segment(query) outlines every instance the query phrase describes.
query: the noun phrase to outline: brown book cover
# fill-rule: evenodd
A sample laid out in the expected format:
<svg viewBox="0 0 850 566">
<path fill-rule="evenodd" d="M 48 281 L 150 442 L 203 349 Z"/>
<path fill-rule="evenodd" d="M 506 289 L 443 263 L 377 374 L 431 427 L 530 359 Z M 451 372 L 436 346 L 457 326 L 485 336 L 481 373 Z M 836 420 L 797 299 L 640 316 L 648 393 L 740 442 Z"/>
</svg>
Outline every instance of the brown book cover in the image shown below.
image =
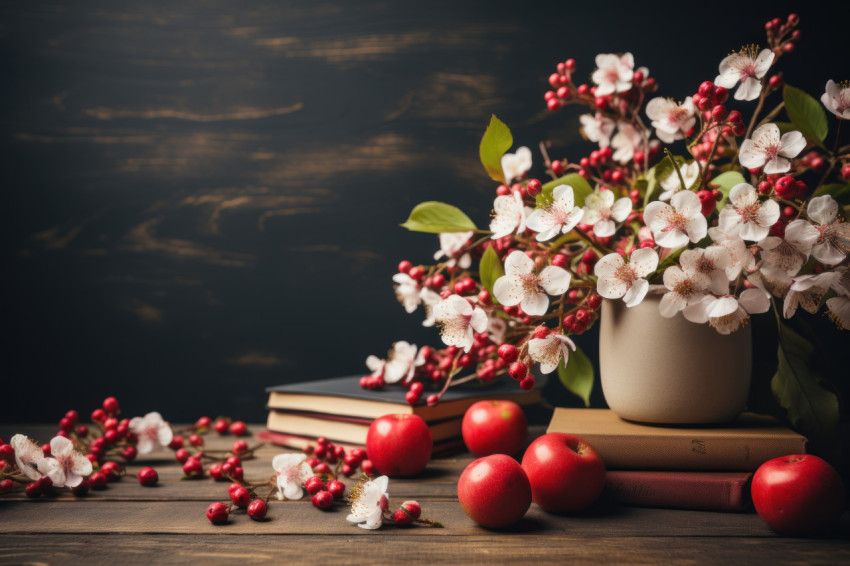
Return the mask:
<svg viewBox="0 0 850 566">
<path fill-rule="evenodd" d="M 779 424 L 772 418 L 751 414 L 744 414 L 732 425 L 720 427 L 664 426 L 641 424 L 624 420 L 608 409 L 574 409 L 556 408 L 546 432 L 568 433 L 580 437 L 596 449 L 603 458 L 608 469 L 694 470 L 703 471 L 753 471 L 766 460 L 785 455 L 805 452 L 806 438 Z"/>
<path fill-rule="evenodd" d="M 368 419 L 341 418 L 335 415 L 326 418 L 322 415 L 285 412 L 271 410 L 267 422 L 267 427 L 270 431 L 299 436 L 324 437 L 331 441 L 350 444 L 365 445 L 367 433 L 372 420 Z M 461 436 L 461 418 L 454 418 L 441 421 L 428 423 L 435 443 L 452 438 L 457 438 Z"/>
<path fill-rule="evenodd" d="M 616 501 L 627 505 L 721 511 L 745 511 L 751 507 L 750 484 L 753 473 L 743 472 L 684 472 L 662 471 L 607 471 L 606 487 Z"/>
<path fill-rule="evenodd" d="M 269 393 L 268 408 L 272 409 L 334 414 L 373 419 L 388 414 L 416 414 L 429 422 L 463 415 L 468 407 L 478 401 L 489 399 L 510 400 L 524 406 L 539 402 L 541 397 L 539 390 L 523 391 L 513 380 L 504 380 L 488 385 L 472 383 L 450 388 L 446 391 L 438 405 L 430 407 L 424 402 L 431 391 L 427 390 L 418 404 L 412 406 L 405 401 L 406 388 L 400 387 L 389 387 L 378 391 L 362 389 L 359 384 L 360 375 L 275 386 L 265 389 Z"/>
</svg>

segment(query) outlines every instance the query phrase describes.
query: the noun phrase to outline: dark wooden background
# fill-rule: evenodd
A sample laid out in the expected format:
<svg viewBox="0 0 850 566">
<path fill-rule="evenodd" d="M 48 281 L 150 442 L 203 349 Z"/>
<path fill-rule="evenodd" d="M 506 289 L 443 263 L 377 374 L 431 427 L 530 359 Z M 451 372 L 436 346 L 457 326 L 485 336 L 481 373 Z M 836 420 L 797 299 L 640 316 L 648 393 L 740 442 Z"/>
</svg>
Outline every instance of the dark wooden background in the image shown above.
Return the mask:
<svg viewBox="0 0 850 566">
<path fill-rule="evenodd" d="M 5 292 L 0 420 L 53 421 L 72 406 L 87 414 L 106 395 L 117 395 L 130 415 L 156 409 L 172 420 L 193 420 L 203 413 L 263 421 L 265 385 L 360 372 L 367 354 L 383 354 L 395 339 L 438 344 L 437 332 L 420 328 L 421 314 L 407 316 L 394 299 L 390 278 L 399 259 L 428 262 L 437 246 L 434 236 L 408 233 L 397 226 L 421 200 L 442 200 L 460 206 L 484 227 L 495 190 L 477 161 L 477 142 L 492 112 L 512 126 L 516 142 L 534 147 L 539 140 L 551 139 L 555 156 L 581 157 L 593 148 L 577 136 L 577 108 L 551 116 L 543 107 L 546 78 L 560 59 L 576 57 L 583 78 L 592 71 L 594 54 L 630 50 L 661 84 L 661 94 L 682 99 L 715 74 L 721 58 L 744 43 L 763 42 L 763 21 L 796 10 L 803 19 L 799 56 L 782 62 L 797 84 L 819 95 L 827 79 L 850 79 L 845 46 L 837 41 L 841 19 L 824 5 L 776 2 L 765 8 L 749 3 L 680 4 L 535 2 L 299 2 L 78 0 L 73 2 L 0 1 L 0 157 L 3 187 L 2 240 Z M 581 338 L 592 354 L 593 335 Z"/>
</svg>

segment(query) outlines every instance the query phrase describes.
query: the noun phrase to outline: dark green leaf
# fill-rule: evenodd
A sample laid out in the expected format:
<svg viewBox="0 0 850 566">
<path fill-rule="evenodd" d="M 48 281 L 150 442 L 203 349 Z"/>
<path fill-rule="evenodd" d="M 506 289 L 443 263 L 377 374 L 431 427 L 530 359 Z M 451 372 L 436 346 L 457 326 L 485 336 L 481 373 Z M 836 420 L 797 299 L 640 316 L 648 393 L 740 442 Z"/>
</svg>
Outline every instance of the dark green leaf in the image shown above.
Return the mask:
<svg viewBox="0 0 850 566">
<path fill-rule="evenodd" d="M 573 173 L 549 182 L 543 185 L 541 194 L 536 197 L 537 207 L 544 206 L 552 202 L 552 195 L 555 188 L 561 185 L 567 185 L 572 187 L 575 199 L 575 206 L 583 206 L 586 197 L 594 191 L 591 185 L 580 175 Z"/>
<path fill-rule="evenodd" d="M 568 390 L 581 398 L 584 402 L 586 407 L 590 405 L 590 397 L 594 380 L 594 372 L 593 365 L 581 349 L 577 347 L 576 351 L 571 353 L 566 368 L 562 360 L 559 364 L 557 370 L 560 381 Z"/>
<path fill-rule="evenodd" d="M 786 111 L 792 122 L 810 142 L 821 145 L 827 135 L 828 129 L 827 116 L 821 104 L 810 95 L 801 90 L 786 84 L 783 90 L 783 95 Z"/>
<path fill-rule="evenodd" d="M 731 189 L 738 184 L 745 183 L 746 181 L 742 174 L 736 171 L 727 171 L 710 180 L 709 184 L 716 186 L 723 195 L 723 197 L 717 204 L 717 209 L 720 210 L 724 207 L 728 199 Z"/>
<path fill-rule="evenodd" d="M 493 286 L 496 280 L 504 275 L 504 271 L 502 263 L 492 246 L 488 246 L 483 255 L 480 263 L 479 274 L 482 285 L 490 292 L 493 303 L 498 303 L 493 295 Z"/>
<path fill-rule="evenodd" d="M 499 182 L 505 182 L 504 175 L 501 164 L 501 158 L 513 144 L 513 139 L 509 128 L 494 115 L 492 115 L 490 123 L 481 140 L 479 151 L 480 159 L 482 164 L 492 179 Z"/>
<path fill-rule="evenodd" d="M 838 420 L 838 401 L 836 395 L 820 386 L 821 378 L 809 369 L 814 348 L 811 343 L 785 324 L 779 322 L 779 331 L 778 366 L 777 371 L 771 381 L 771 390 L 778 401 L 787 411 L 788 416 L 797 428 L 805 432 L 814 434 L 821 439 L 835 436 Z"/>
<path fill-rule="evenodd" d="M 813 195 L 814 197 L 826 195 L 830 195 L 838 202 L 843 205 L 850 204 L 850 184 L 840 183 L 833 183 L 835 184 L 822 185 Z"/>
<path fill-rule="evenodd" d="M 469 231 L 477 229 L 474 223 L 459 208 L 440 202 L 430 201 L 421 203 L 412 210 L 407 221 L 400 225 L 412 231 L 433 233 Z"/>
</svg>

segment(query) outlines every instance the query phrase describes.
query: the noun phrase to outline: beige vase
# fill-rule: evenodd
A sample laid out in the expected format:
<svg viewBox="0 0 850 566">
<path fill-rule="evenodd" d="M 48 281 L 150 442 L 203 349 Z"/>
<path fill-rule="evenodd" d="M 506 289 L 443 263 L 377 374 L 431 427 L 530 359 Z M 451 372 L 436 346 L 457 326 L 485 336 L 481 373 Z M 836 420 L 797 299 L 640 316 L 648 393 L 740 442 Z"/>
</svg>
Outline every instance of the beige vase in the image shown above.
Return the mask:
<svg viewBox="0 0 850 566">
<path fill-rule="evenodd" d="M 664 424 L 693 424 L 726 423 L 736 418 L 744 409 L 749 393 L 751 370 L 751 330 L 749 325 L 729 335 L 721 335 L 708 325 L 691 323 L 680 314 L 670 319 L 663 318 L 658 311 L 659 295 L 649 295 L 638 305 L 629 309 L 622 301 L 605 300 L 602 306 L 600 324 L 600 370 L 603 393 L 610 408 L 622 418 L 642 422 Z"/>
</svg>

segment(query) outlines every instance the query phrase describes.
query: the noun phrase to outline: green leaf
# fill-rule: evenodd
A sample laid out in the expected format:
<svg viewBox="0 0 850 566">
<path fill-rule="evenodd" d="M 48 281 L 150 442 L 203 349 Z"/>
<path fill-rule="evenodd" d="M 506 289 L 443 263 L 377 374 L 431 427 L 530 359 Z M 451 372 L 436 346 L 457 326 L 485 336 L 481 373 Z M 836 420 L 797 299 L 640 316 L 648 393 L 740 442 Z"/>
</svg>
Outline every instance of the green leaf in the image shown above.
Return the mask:
<svg viewBox="0 0 850 566">
<path fill-rule="evenodd" d="M 738 184 L 745 183 L 746 181 L 743 175 L 736 171 L 728 171 L 723 173 L 722 173 L 710 181 L 709 183 L 717 187 L 719 191 L 723 194 L 723 198 L 717 204 L 717 209 L 720 210 L 724 207 L 728 199 L 731 189 Z"/>
<path fill-rule="evenodd" d="M 594 191 L 586 179 L 576 173 L 572 173 L 549 182 L 543 185 L 541 193 L 536 197 L 537 207 L 539 208 L 551 203 L 553 199 L 553 192 L 556 187 L 562 185 L 570 185 L 573 189 L 575 200 L 575 206 L 583 206 L 585 198 Z"/>
<path fill-rule="evenodd" d="M 783 95 L 786 111 L 793 124 L 798 128 L 809 141 L 821 146 L 828 133 L 827 116 L 821 104 L 806 92 L 786 84 L 783 90 Z"/>
<path fill-rule="evenodd" d="M 513 139 L 510 129 L 493 114 L 490 123 L 481 140 L 479 150 L 480 159 L 482 164 L 492 179 L 502 183 L 506 182 L 501 164 L 501 158 L 513 144 Z"/>
<path fill-rule="evenodd" d="M 594 379 L 594 372 L 593 365 L 581 349 L 577 347 L 575 352 L 571 352 L 566 368 L 562 360 L 559 364 L 557 370 L 560 381 L 568 390 L 581 398 L 584 402 L 586 407 L 590 405 L 590 395 L 592 390 Z"/>
<path fill-rule="evenodd" d="M 643 203 L 644 209 L 651 200 L 651 198 L 655 191 L 658 185 L 658 182 L 656 176 L 655 167 L 653 167 L 646 171 L 643 179 L 637 181 L 635 188 L 642 188 L 638 185 L 641 183 L 645 184 L 643 195 Z"/>
<path fill-rule="evenodd" d="M 504 275 L 504 271 L 502 263 L 492 246 L 488 246 L 485 251 L 481 259 L 479 270 L 479 274 L 482 285 L 490 292 L 493 303 L 497 303 L 493 291 L 493 286 L 496 280 Z"/>
<path fill-rule="evenodd" d="M 823 185 L 816 190 L 812 197 L 827 195 L 831 196 L 840 204 L 845 205 L 850 204 L 850 184 L 840 183 L 835 183 L 833 184 Z"/>
<path fill-rule="evenodd" d="M 787 411 L 788 416 L 797 428 L 810 433 L 815 433 L 818 438 L 829 438 L 835 435 L 838 422 L 838 401 L 836 395 L 820 386 L 821 378 L 809 369 L 814 348 L 811 343 L 785 324 L 779 322 L 778 369 L 771 381 L 771 390 L 778 401 Z"/>
<path fill-rule="evenodd" d="M 774 122 L 779 128 L 781 136 L 791 131 L 799 130 L 794 124 L 788 122 Z"/>
<path fill-rule="evenodd" d="M 412 210 L 407 221 L 400 226 L 412 231 L 432 233 L 457 232 L 477 230 L 475 224 L 459 208 L 440 202 L 430 201 L 421 203 Z"/>
</svg>

